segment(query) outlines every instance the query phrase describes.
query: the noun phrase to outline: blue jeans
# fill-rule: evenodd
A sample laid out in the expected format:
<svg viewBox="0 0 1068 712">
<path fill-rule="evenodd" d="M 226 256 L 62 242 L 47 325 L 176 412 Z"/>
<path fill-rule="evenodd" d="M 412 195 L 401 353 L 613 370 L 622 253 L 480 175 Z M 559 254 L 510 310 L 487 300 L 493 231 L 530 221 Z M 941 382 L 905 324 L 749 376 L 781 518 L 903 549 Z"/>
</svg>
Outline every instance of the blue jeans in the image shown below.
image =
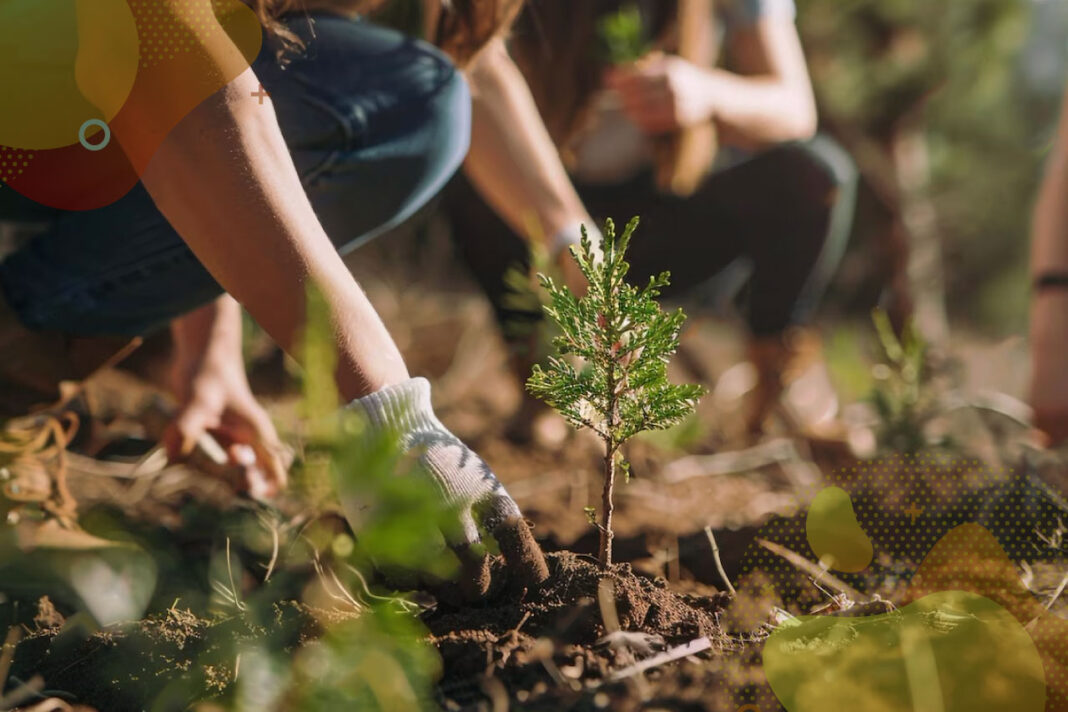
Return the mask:
<svg viewBox="0 0 1068 712">
<path fill-rule="evenodd" d="M 283 134 L 308 196 L 333 243 L 343 254 L 408 220 L 439 192 L 463 161 L 470 138 L 470 97 L 464 80 L 445 56 L 429 45 L 363 22 L 323 14 L 292 17 L 287 24 L 308 44 L 283 70 L 267 42 L 253 70 L 271 96 Z M 43 230 L 0 264 L 0 288 L 22 322 L 30 328 L 59 331 L 75 335 L 143 335 L 218 297 L 223 291 L 157 209 L 142 184 L 106 208 L 81 213 L 47 210 L 6 190 L 0 191 L 0 220 L 41 222 Z"/>
</svg>

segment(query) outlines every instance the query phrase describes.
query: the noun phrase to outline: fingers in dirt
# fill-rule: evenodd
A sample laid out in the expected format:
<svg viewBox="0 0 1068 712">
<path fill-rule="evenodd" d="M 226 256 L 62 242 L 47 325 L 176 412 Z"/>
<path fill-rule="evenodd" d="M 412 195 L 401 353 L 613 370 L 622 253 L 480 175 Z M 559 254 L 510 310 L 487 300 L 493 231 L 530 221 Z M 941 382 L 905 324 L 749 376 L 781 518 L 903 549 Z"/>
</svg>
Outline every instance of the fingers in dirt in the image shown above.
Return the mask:
<svg viewBox="0 0 1068 712">
<path fill-rule="evenodd" d="M 482 526 L 496 542 L 505 561 L 509 580 L 509 589 L 536 588 L 550 576 L 543 552 L 534 538 L 530 526 L 522 516 L 515 502 L 501 486 L 492 495 L 475 506 L 475 514 Z"/>
<path fill-rule="evenodd" d="M 534 538 L 530 526 L 522 517 L 509 517 L 496 526 L 492 532 L 506 561 L 510 579 L 519 587 L 535 588 L 549 579 L 549 571 L 544 554 Z"/>
</svg>

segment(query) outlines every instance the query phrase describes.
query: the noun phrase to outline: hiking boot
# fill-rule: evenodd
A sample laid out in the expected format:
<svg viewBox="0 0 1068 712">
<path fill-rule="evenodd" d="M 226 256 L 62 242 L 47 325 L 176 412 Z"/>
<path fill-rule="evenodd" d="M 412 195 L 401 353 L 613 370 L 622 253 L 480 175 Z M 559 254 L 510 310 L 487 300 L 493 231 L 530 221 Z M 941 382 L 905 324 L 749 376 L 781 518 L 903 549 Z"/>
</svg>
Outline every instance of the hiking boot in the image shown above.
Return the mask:
<svg viewBox="0 0 1068 712">
<path fill-rule="evenodd" d="M 746 395 L 743 411 L 743 421 L 749 438 L 757 437 L 764 432 L 771 416 L 778 415 L 792 432 L 808 437 L 836 439 L 842 429 L 837 418 L 839 403 L 824 362 L 820 338 L 813 330 L 793 329 L 781 335 L 753 339 L 748 346 L 748 366 L 752 371 L 752 387 Z"/>
<path fill-rule="evenodd" d="M 104 366 L 116 362 L 138 345 L 141 340 L 124 337 L 73 337 L 58 332 L 36 331 L 24 327 L 13 310 L 0 295 L 0 421 L 25 415 L 34 411 L 54 405 L 64 399 L 63 383 L 83 381 Z"/>
</svg>

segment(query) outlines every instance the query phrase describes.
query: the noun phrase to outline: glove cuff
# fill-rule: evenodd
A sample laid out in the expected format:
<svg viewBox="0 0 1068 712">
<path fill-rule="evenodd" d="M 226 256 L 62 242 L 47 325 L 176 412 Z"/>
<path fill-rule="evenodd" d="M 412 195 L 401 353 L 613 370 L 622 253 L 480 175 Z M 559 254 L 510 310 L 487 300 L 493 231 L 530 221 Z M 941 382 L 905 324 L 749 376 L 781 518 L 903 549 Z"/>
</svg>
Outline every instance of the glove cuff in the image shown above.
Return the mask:
<svg viewBox="0 0 1068 712">
<path fill-rule="evenodd" d="M 391 430 L 401 435 L 407 445 L 412 437 L 419 433 L 445 430 L 432 410 L 430 383 L 425 378 L 420 377 L 394 384 L 355 400 L 348 407 L 363 411 L 373 427 L 383 430 Z"/>
</svg>

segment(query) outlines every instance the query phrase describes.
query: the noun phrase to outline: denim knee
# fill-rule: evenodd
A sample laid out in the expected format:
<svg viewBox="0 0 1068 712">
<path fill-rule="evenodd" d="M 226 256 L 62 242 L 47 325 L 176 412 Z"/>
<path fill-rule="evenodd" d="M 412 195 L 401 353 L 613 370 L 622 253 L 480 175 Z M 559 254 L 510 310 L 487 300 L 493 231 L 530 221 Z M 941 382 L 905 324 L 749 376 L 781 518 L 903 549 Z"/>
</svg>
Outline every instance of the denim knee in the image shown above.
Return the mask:
<svg viewBox="0 0 1068 712">
<path fill-rule="evenodd" d="M 307 52 L 294 58 L 283 70 L 271 56 L 261 57 L 256 66 L 257 75 L 272 94 L 280 125 L 311 202 L 336 247 L 345 254 L 378 235 L 387 234 L 417 214 L 440 191 L 459 168 L 469 148 L 471 127 L 471 98 L 465 79 L 448 58 L 433 46 L 367 22 L 321 15 L 290 21 L 292 29 L 307 40 Z"/>
<path fill-rule="evenodd" d="M 443 187 L 460 168 L 469 151 L 472 131 L 471 96 L 467 81 L 461 72 L 453 68 L 447 81 L 443 83 L 436 96 L 428 105 L 427 121 L 435 123 L 438 127 L 434 133 L 447 138 L 437 149 L 439 153 L 438 164 L 441 175 L 439 189 Z"/>
</svg>

